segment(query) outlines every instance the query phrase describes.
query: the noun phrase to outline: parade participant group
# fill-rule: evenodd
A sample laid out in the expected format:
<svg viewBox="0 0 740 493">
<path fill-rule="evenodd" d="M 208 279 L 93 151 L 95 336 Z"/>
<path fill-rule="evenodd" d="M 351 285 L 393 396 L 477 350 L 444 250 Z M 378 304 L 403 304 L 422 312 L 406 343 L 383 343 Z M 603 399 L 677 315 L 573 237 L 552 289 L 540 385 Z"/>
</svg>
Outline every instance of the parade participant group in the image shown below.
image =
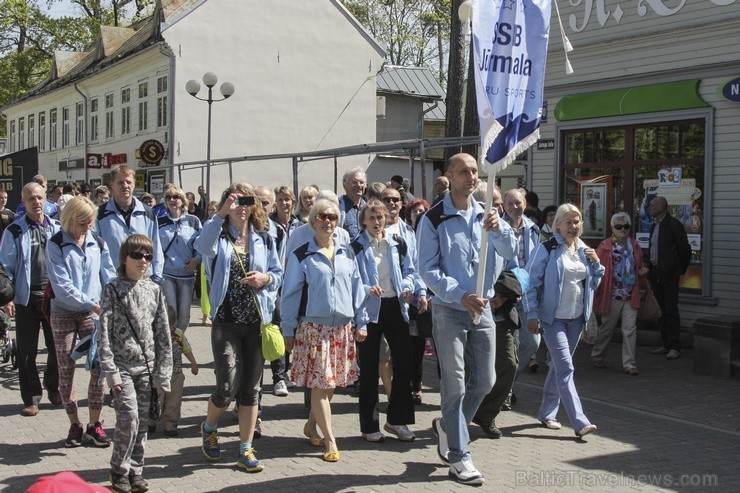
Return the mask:
<svg viewBox="0 0 740 493">
<path fill-rule="evenodd" d="M 432 205 L 411 195 L 406 179 L 396 175 L 387 183 L 368 183 L 364 170 L 358 167 L 343 174 L 343 196 L 307 184 L 297 198 L 290 187 L 235 182 L 212 202 L 199 187 L 200 200 L 169 183 L 159 205 L 152 195 L 134 196 L 134 169 L 122 164 L 112 169 L 110 187 L 75 189 L 53 201 L 41 174 L 25 185 L 17 212 L 3 208 L 0 262 L 16 293 L 3 310 L 16 321 L 21 415 L 43 420 L 39 405 L 44 396 L 55 406 L 63 406 L 71 423 L 68 435 L 59 437 L 65 447 L 91 446 L 112 449 L 109 464 L 111 490 L 124 493 L 148 491 L 145 466 L 147 437 L 161 420 L 165 436 L 177 436 L 184 384 L 182 356 L 186 356 L 193 374 L 199 373 L 195 357 L 208 349 L 189 346 L 186 337 L 194 291 L 201 300 L 216 370 L 200 426 L 202 453 L 207 461 L 231 460 L 243 471 L 257 474 L 270 464 L 257 458 L 252 442 L 260 435 L 261 387 L 264 364 L 260 326 L 276 322 L 285 338 L 287 355 L 272 362 L 274 395 L 287 396 L 290 388 L 305 387 L 308 416 L 302 432 L 326 462 L 342 461 L 342 444 L 333 431 L 331 402 L 336 388 L 358 386 L 357 434 L 368 442 L 415 441 L 414 429 L 430 425 L 416 423 L 414 407 L 421 403 L 421 363 L 425 345 L 433 344 L 439 366 L 441 413 L 431 424 L 440 461 L 449 466 L 449 478 L 462 484 L 481 485 L 485 480 L 469 452 L 469 424 L 476 423 L 491 439 L 502 436 L 494 422 L 499 410 L 516 402 L 511 392 L 517 370 L 537 371 L 537 349 L 541 338 L 548 352 L 547 376 L 537 419 L 545 429 L 560 430 L 560 403 L 577 438 L 596 432 L 576 391 L 572 358 L 587 320 L 595 313 L 605 321 L 591 358 L 602 368 L 606 347 L 620 315 L 625 341 L 622 364 L 627 375 L 638 375 L 634 354 L 635 315 L 639 302 L 638 279 L 651 272 L 667 327 L 679 316 L 671 284 L 684 267 L 688 241 L 673 224 L 663 196 L 655 198 L 649 262 L 629 233 L 630 217 L 620 211 L 611 220 L 613 235 L 595 250 L 582 241 L 583 215 L 574 204 L 547 207 L 547 216 L 527 204 L 533 195 L 522 189 L 494 190 L 496 207 L 486 213 L 475 157 L 459 153 L 449 159 L 444 175 L 437 180 Z M 87 392 L 88 422 L 81 422 L 73 383 L 79 339 L 93 344 L 86 354 L 90 380 Z M 219 422 L 233 401 L 239 419 L 238 446 L 220 441 Z M 108 394 L 116 414 L 111 438 L 103 427 L 104 401 Z M 663 347 L 654 352 L 676 359 L 680 349 L 666 328 Z M 378 414 L 378 376 L 388 396 L 387 416 Z M 36 362 L 40 333 L 49 352 L 42 372 Z M 483 291 L 477 293 L 479 264 L 485 260 Z M 485 252 L 480 249 L 484 235 L 488 236 Z M 679 266 L 667 274 L 663 265 Z"/>
</svg>

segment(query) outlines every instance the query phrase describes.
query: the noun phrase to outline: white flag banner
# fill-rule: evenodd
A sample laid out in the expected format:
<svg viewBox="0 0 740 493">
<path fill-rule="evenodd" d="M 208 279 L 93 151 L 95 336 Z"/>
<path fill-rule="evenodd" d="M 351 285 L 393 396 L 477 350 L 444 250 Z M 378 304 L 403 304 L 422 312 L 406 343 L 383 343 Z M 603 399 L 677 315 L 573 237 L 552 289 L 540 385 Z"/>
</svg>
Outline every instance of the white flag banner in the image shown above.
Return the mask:
<svg viewBox="0 0 740 493">
<path fill-rule="evenodd" d="M 539 128 L 542 112 L 545 66 L 546 62 L 552 0 L 473 0 L 472 26 L 477 102 L 480 124 L 482 168 L 489 173 L 496 173 L 515 161 L 516 157 L 539 139 Z"/>
</svg>

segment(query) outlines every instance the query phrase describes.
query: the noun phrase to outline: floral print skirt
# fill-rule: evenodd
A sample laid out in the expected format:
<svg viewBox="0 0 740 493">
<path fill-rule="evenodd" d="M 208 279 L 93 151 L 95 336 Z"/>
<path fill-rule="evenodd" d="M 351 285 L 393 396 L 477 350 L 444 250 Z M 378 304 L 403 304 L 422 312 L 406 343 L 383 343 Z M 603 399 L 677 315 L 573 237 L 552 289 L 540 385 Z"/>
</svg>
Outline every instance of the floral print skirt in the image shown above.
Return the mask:
<svg viewBox="0 0 740 493">
<path fill-rule="evenodd" d="M 350 386 L 358 379 L 356 348 L 351 323 L 341 326 L 322 325 L 309 322 L 301 322 L 296 332 L 291 357 L 291 380 L 301 387 L 328 389 Z"/>
</svg>

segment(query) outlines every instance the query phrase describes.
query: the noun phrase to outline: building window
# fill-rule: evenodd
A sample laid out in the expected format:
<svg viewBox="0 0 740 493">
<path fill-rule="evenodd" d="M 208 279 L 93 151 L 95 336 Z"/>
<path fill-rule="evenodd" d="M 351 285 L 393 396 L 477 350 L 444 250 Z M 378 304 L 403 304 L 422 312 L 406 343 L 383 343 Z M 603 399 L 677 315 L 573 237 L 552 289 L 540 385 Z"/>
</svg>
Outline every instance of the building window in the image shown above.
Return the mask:
<svg viewBox="0 0 740 493">
<path fill-rule="evenodd" d="M 39 132 L 39 148 L 41 152 L 46 152 L 46 117 L 45 112 L 41 112 L 38 114 Z"/>
<path fill-rule="evenodd" d="M 683 223 L 692 246 L 692 262 L 687 272 L 681 279 L 682 293 L 702 294 L 703 248 L 703 225 L 702 212 L 705 208 L 704 197 L 705 125 L 704 120 L 675 121 L 604 128 L 590 128 L 564 131 L 561 135 L 564 148 L 563 179 L 563 202 L 570 202 L 580 207 L 583 213 L 584 239 L 594 245 L 610 235 L 610 219 L 615 212 L 626 211 L 633 219 L 633 234 L 643 248 L 647 248 L 652 221 L 646 209 L 650 201 L 659 194 L 668 198 L 671 213 Z"/>
<path fill-rule="evenodd" d="M 157 104 L 158 108 L 157 109 L 158 113 L 157 120 L 157 126 L 162 127 L 167 125 L 167 95 L 158 97 Z"/>
<path fill-rule="evenodd" d="M 157 78 L 157 126 L 162 127 L 167 125 L 167 100 L 168 76 L 163 76 Z"/>
<path fill-rule="evenodd" d="M 112 93 L 105 95 L 105 138 L 109 139 L 114 137 L 114 116 L 113 107 L 114 101 L 113 94 Z"/>
<path fill-rule="evenodd" d="M 96 98 L 90 100 L 90 118 L 89 139 L 93 142 L 98 141 L 98 128 L 99 116 L 98 112 L 99 104 L 99 100 Z"/>
<path fill-rule="evenodd" d="M 78 102 L 76 105 L 76 137 L 75 141 L 76 145 L 82 145 L 84 141 L 84 106 L 82 102 Z"/>
<path fill-rule="evenodd" d="M 49 139 L 50 146 L 50 150 L 54 150 L 57 149 L 57 132 L 58 118 L 57 109 L 52 109 L 49 113 L 50 135 L 50 141 Z"/>
<path fill-rule="evenodd" d="M 139 101 L 138 108 L 139 112 L 138 117 L 138 132 L 146 131 L 148 127 L 148 103 L 147 99 L 148 93 L 148 82 L 140 82 L 139 85 Z"/>
<path fill-rule="evenodd" d="M 35 135 L 35 114 L 31 114 L 27 116 L 28 126 L 28 147 L 31 148 L 36 146 Z"/>
<path fill-rule="evenodd" d="M 62 148 L 69 146 L 70 142 L 70 114 L 69 107 L 64 107 L 62 110 L 62 118 L 63 122 L 62 133 Z"/>
<path fill-rule="evenodd" d="M 131 115 L 130 98 L 130 88 L 125 88 L 121 90 L 121 102 L 123 106 L 121 110 L 121 135 L 128 135 L 130 132 Z"/>
<path fill-rule="evenodd" d="M 22 117 L 18 119 L 18 150 L 26 149 L 25 132 L 25 118 Z"/>
<path fill-rule="evenodd" d="M 16 121 L 11 119 L 9 126 L 9 135 L 8 148 L 8 152 L 15 152 L 16 148 Z"/>
</svg>

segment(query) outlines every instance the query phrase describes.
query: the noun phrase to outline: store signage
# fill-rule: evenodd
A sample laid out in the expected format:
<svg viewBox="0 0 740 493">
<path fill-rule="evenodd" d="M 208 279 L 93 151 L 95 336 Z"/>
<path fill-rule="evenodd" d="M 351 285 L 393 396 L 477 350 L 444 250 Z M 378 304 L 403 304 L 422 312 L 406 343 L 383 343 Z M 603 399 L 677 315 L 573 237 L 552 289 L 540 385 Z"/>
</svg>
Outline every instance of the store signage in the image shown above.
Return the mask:
<svg viewBox="0 0 740 493">
<path fill-rule="evenodd" d="M 555 140 L 553 139 L 539 139 L 537 142 L 537 150 L 554 150 L 555 148 Z"/>
<path fill-rule="evenodd" d="M 87 153 L 86 156 L 87 167 L 96 169 L 105 168 L 109 168 L 113 166 L 127 163 L 127 153 L 122 153 L 118 154 L 106 153 L 102 154 L 98 153 Z"/>
<path fill-rule="evenodd" d="M 70 159 L 59 161 L 58 166 L 59 164 L 59 171 L 73 171 L 79 169 L 84 169 L 84 159 L 80 158 Z"/>
<path fill-rule="evenodd" d="M 719 95 L 731 101 L 740 102 L 740 77 L 736 77 L 738 78 L 733 79 L 718 87 L 718 91 Z"/>
<path fill-rule="evenodd" d="M 164 157 L 165 153 L 164 145 L 160 142 L 154 139 L 143 142 L 139 149 L 140 158 L 143 163 L 148 166 L 158 166 Z"/>
</svg>

